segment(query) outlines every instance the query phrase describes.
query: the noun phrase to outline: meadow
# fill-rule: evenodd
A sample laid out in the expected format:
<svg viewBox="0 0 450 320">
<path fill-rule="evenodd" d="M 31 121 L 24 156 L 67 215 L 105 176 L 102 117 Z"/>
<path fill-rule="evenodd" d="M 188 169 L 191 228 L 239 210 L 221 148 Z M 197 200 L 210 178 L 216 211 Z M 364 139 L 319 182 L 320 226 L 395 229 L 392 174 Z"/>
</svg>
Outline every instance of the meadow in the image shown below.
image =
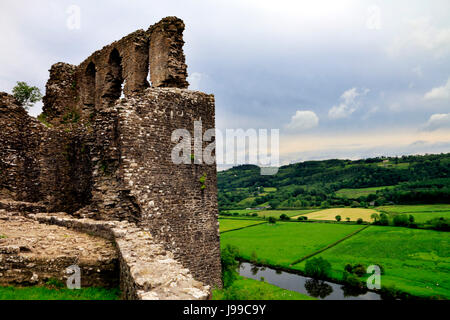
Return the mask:
<svg viewBox="0 0 450 320">
<path fill-rule="evenodd" d="M 232 230 L 243 228 L 256 225 L 263 223 L 267 223 L 263 221 L 248 220 L 230 219 L 219 219 L 220 228 L 220 232 L 226 232 Z"/>
<path fill-rule="evenodd" d="M 278 222 L 275 224 L 264 224 L 249 228 L 225 233 L 221 235 L 221 246 L 233 245 L 239 248 L 240 256 L 245 259 L 250 260 L 256 260 L 259 262 L 274 266 L 288 267 L 294 262 L 306 256 L 324 248 L 328 245 L 337 241 L 362 228 L 361 226 L 355 225 L 316 223 L 302 223 Z"/>
<path fill-rule="evenodd" d="M 336 221 L 336 216 L 341 216 L 343 222 L 348 218 L 350 218 L 350 221 L 356 221 L 360 218 L 367 222 L 372 222 L 371 215 L 378 212 L 372 209 L 356 208 L 333 208 L 331 209 L 327 209 L 310 213 L 306 215 L 309 220 L 325 220 Z"/>
<path fill-rule="evenodd" d="M 450 299 L 450 233 L 443 232 L 392 227 L 371 226 L 347 240 L 315 256 L 324 258 L 332 264 L 332 278 L 342 279 L 343 271 L 346 264 L 355 264 L 360 263 L 366 266 L 374 264 L 382 265 L 386 273 L 382 277 L 382 287 L 394 287 L 419 297 L 438 297 Z M 293 266 L 294 269 L 303 270 L 306 262 L 305 261 Z"/>
<path fill-rule="evenodd" d="M 0 300 L 119 300 L 121 295 L 120 290 L 118 289 L 90 288 L 83 288 L 79 290 L 70 290 L 66 288 L 54 288 L 41 286 L 43 287 L 0 287 Z"/>
<path fill-rule="evenodd" d="M 241 277 L 233 282 L 232 286 L 226 289 L 218 290 L 213 290 L 213 295 L 212 300 L 316 300 L 315 298 L 296 292 L 283 289 L 265 282 Z"/>
<path fill-rule="evenodd" d="M 386 206 L 382 206 L 375 209 L 380 210 L 378 211 L 389 213 L 390 215 L 401 214 L 405 214 L 414 216 L 416 223 L 424 223 L 432 219 L 441 217 L 445 218 L 450 219 L 450 204 L 431 204 L 429 205 L 404 205 Z"/>
</svg>

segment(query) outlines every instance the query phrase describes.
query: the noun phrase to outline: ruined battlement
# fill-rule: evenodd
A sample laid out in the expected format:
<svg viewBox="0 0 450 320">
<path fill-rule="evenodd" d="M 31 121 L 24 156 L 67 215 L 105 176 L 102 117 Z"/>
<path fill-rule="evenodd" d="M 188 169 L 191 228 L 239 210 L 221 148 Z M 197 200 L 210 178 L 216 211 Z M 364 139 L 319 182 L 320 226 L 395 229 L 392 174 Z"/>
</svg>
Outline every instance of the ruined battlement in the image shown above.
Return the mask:
<svg viewBox="0 0 450 320">
<path fill-rule="evenodd" d="M 110 106 L 123 95 L 127 97 L 133 94 L 139 93 L 149 87 L 158 88 L 166 87 L 187 88 L 187 67 L 185 63 L 183 33 L 185 26 L 182 20 L 175 17 L 166 17 L 156 24 L 151 26 L 147 31 L 141 30 L 136 31 L 119 40 L 112 43 L 95 52 L 79 65 L 75 66 L 60 62 L 52 66 L 50 70 L 50 78 L 47 84 L 43 111 L 48 121 L 56 125 L 60 123 L 61 117 L 70 113 L 77 113 L 83 118 L 87 118 L 97 111 Z"/>
<path fill-rule="evenodd" d="M 64 212 L 76 219 L 89 219 L 95 221 L 126 222 L 150 234 L 151 239 L 165 250 L 197 280 L 211 287 L 221 287 L 221 275 L 216 172 L 216 164 L 174 164 L 170 153 L 180 141 L 172 141 L 172 131 L 186 128 L 194 137 L 194 122 L 202 120 L 204 133 L 215 126 L 215 103 L 213 95 L 187 89 L 188 85 L 182 35 L 185 27 L 183 21 L 175 17 L 167 17 L 146 30 L 139 30 L 95 52 L 78 66 L 58 62 L 51 67 L 40 121 L 28 115 L 11 95 L 0 93 L 0 199 L 30 203 L 23 207 L 44 208 L 50 213 Z M 148 268 L 140 264 L 139 268 Z"/>
</svg>

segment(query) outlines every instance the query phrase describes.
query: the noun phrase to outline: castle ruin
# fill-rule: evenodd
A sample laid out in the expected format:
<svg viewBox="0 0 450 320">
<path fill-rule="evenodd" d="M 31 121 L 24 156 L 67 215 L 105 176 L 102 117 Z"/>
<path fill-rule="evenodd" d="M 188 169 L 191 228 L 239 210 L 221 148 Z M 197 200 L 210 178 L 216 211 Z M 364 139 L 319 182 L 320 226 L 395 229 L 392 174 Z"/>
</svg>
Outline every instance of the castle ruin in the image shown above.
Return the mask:
<svg viewBox="0 0 450 320">
<path fill-rule="evenodd" d="M 82 285 L 104 285 L 119 282 L 125 299 L 206 299 L 212 287 L 221 287 L 221 275 L 216 176 L 216 166 L 205 164 L 173 164 L 170 152 L 179 141 L 172 141 L 171 134 L 175 129 L 186 129 L 194 136 L 194 121 L 202 120 L 204 130 L 215 127 L 215 96 L 188 90 L 187 71 L 183 49 L 184 22 L 176 17 L 166 17 L 146 31 L 139 30 L 97 51 L 77 66 L 59 62 L 52 66 L 46 88 L 43 111 L 38 120 L 32 117 L 8 94 L 0 92 L 0 213 L 0 244 L 0 285 L 39 283 L 52 276 L 64 279 L 63 266 L 73 262 L 82 263 Z M 84 265 L 76 254 L 53 265 L 36 252 L 37 243 L 45 242 L 44 236 L 22 245 L 21 228 L 27 225 L 39 235 L 39 230 L 52 227 L 52 234 L 63 243 L 62 233 L 69 232 L 93 253 L 99 250 L 81 234 L 94 237 L 98 247 L 117 247 L 117 252 L 105 249 L 106 259 L 84 259 Z"/>
</svg>

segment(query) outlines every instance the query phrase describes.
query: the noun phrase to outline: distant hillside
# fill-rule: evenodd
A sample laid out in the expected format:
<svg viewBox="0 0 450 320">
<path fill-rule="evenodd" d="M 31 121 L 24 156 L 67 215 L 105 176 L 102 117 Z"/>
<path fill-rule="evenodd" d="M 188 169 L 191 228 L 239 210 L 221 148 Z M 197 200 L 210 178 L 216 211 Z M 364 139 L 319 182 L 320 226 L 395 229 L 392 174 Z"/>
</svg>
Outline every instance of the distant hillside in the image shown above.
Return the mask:
<svg viewBox="0 0 450 320">
<path fill-rule="evenodd" d="M 354 161 L 346 160 L 309 161 L 281 167 L 277 175 L 271 176 L 261 176 L 259 167 L 251 165 L 240 166 L 218 173 L 219 205 L 220 209 L 234 209 L 269 205 L 275 208 L 295 208 L 341 206 L 366 206 L 371 204 L 382 205 L 390 203 L 400 204 L 421 203 L 450 203 L 450 153 L 445 154 L 418 156 L 405 156 L 397 158 L 381 157 Z"/>
</svg>

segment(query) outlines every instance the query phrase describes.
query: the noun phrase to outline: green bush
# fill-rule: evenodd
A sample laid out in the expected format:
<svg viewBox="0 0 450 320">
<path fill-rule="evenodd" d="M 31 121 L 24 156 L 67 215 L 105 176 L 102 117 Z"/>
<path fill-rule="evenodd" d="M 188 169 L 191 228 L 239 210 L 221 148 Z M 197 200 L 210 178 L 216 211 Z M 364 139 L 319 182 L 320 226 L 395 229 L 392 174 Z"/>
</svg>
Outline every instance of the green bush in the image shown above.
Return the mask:
<svg viewBox="0 0 450 320">
<path fill-rule="evenodd" d="M 385 226 L 389 225 L 389 222 L 388 215 L 384 213 L 381 213 L 380 216 L 379 225 L 381 225 Z"/>
<path fill-rule="evenodd" d="M 32 86 L 28 86 L 26 82 L 17 82 L 16 86 L 13 89 L 13 94 L 16 100 L 27 110 L 37 102 L 41 100 L 42 99 L 42 95 L 38 87 Z"/>
<path fill-rule="evenodd" d="M 363 222 L 364 222 L 362 218 L 360 218 L 357 220 L 357 224 L 363 224 Z"/>
<path fill-rule="evenodd" d="M 362 287 L 362 284 L 358 277 L 355 274 L 349 273 L 344 272 L 344 274 L 343 279 L 346 284 L 352 287 Z"/>
<path fill-rule="evenodd" d="M 258 214 L 257 213 L 253 213 L 252 216 L 253 217 L 258 217 Z"/>
<path fill-rule="evenodd" d="M 305 268 L 305 272 L 307 276 L 314 278 L 323 278 L 327 277 L 330 273 L 331 269 L 331 265 L 328 261 L 321 257 L 317 257 L 319 258 L 313 258 L 306 261 Z"/>
<path fill-rule="evenodd" d="M 450 219 L 447 219 L 442 217 L 440 218 L 436 218 L 427 222 L 427 223 L 431 225 L 431 228 L 436 230 L 443 231 L 450 231 Z"/>
<path fill-rule="evenodd" d="M 276 223 L 276 219 L 274 217 L 270 217 L 269 216 L 268 221 L 270 224 L 275 224 Z"/>
<path fill-rule="evenodd" d="M 280 215 L 280 220 L 285 221 L 289 221 L 290 219 L 290 217 L 285 214 L 281 214 L 283 215 Z"/>
<path fill-rule="evenodd" d="M 339 215 L 338 215 L 335 217 L 336 221 L 340 222 L 342 219 L 343 218 Z"/>
<path fill-rule="evenodd" d="M 223 249 L 221 250 L 221 254 L 222 276 L 223 284 L 225 288 L 230 287 L 235 280 L 237 279 L 238 275 L 237 268 L 239 264 L 237 260 L 239 253 L 238 248 L 233 246 L 228 245 Z"/>
<path fill-rule="evenodd" d="M 398 214 L 394 216 L 393 221 L 394 226 L 407 226 L 408 224 L 408 216 L 404 214 Z"/>
</svg>

